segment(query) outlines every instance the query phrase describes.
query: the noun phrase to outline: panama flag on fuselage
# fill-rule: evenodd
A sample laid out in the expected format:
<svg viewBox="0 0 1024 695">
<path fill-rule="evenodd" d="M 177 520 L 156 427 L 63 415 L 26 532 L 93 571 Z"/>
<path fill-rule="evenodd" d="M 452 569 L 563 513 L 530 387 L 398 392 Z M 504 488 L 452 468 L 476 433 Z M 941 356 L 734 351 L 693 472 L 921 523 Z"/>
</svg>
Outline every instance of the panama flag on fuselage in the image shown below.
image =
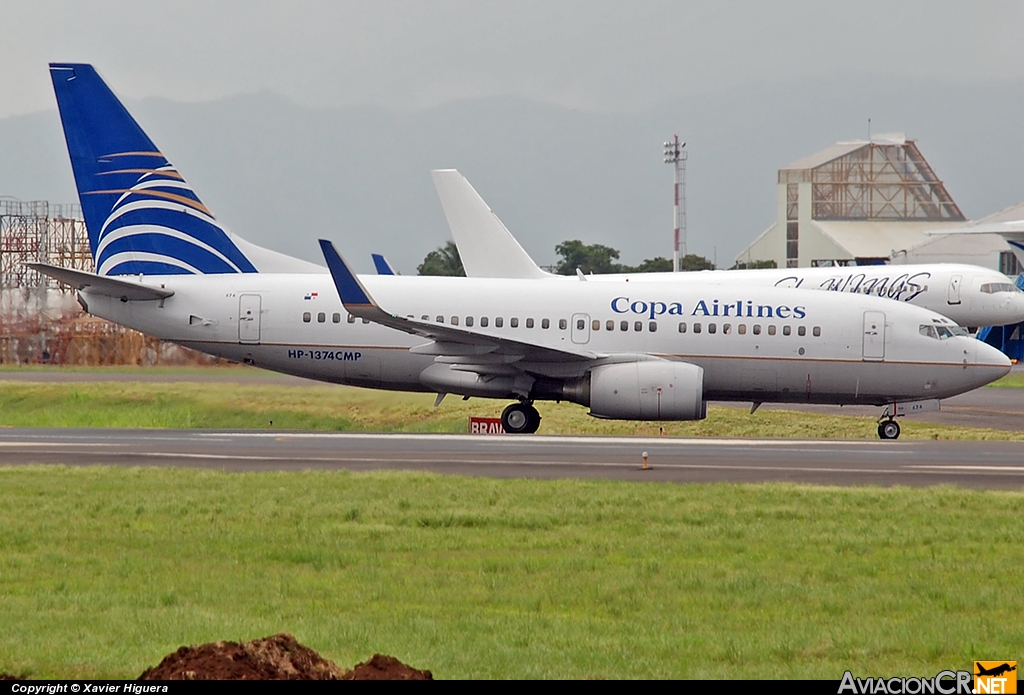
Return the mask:
<svg viewBox="0 0 1024 695">
<path fill-rule="evenodd" d="M 160 152 L 90 64 L 50 64 L 50 70 L 96 268 L 99 275 L 225 274 L 257 272 L 174 166 Z"/>
</svg>

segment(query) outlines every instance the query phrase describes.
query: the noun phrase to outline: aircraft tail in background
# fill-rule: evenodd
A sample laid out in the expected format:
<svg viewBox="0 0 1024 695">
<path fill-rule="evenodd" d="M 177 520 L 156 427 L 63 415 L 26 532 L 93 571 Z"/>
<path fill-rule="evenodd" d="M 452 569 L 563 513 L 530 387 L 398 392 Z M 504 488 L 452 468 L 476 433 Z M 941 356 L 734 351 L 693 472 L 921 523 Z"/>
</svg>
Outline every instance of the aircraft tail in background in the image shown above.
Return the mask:
<svg viewBox="0 0 1024 695">
<path fill-rule="evenodd" d="M 454 169 L 432 171 L 432 176 L 467 276 L 474 277 L 533 279 L 551 277 L 537 265 L 461 173 Z"/>
</svg>

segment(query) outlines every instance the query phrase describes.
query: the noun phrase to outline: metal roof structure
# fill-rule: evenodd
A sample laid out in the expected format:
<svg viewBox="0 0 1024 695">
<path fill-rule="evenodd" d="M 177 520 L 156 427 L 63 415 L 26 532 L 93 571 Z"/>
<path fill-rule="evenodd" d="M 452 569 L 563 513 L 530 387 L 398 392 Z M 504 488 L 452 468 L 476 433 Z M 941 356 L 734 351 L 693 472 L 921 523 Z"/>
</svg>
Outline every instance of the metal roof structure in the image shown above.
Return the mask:
<svg viewBox="0 0 1024 695">
<path fill-rule="evenodd" d="M 778 183 L 811 183 L 811 218 L 815 220 L 897 220 L 964 221 L 965 217 L 914 142 L 901 134 L 877 136 L 870 140 L 841 142 L 780 169 L 778 175 Z"/>
</svg>

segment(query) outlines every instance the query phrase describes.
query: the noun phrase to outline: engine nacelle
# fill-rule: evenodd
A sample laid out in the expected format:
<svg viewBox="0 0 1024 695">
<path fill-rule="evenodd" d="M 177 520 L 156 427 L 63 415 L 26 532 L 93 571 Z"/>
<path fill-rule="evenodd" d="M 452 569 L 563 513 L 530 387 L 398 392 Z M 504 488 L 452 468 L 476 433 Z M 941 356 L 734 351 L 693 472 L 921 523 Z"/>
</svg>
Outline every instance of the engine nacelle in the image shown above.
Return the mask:
<svg viewBox="0 0 1024 695">
<path fill-rule="evenodd" d="M 665 360 L 651 360 L 629 363 L 612 364 L 594 368 L 591 372 L 590 393 L 590 414 L 601 418 L 631 420 L 697 420 L 706 418 L 706 404 L 703 399 L 703 369 L 695 364 Z"/>
</svg>

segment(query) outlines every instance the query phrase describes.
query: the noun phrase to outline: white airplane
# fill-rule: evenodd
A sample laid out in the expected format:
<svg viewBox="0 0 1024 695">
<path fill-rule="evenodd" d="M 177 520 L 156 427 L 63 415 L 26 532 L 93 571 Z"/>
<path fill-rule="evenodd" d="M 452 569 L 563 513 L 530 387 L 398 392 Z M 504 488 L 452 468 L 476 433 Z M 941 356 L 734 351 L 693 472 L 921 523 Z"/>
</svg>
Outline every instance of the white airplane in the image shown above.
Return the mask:
<svg viewBox="0 0 1024 695">
<path fill-rule="evenodd" d="M 684 273 L 643 273 L 578 276 L 589 281 L 695 282 L 699 284 L 725 282 L 754 287 L 782 287 L 826 290 L 871 295 L 909 303 L 941 313 L 963 327 L 1000 326 L 1024 321 L 1024 293 L 1006 276 L 996 271 L 977 266 L 960 264 L 922 264 L 916 265 L 700 271 Z M 431 172 L 467 276 L 569 280 L 573 277 L 550 274 L 539 268 L 477 192 L 456 169 Z"/>
<path fill-rule="evenodd" d="M 354 275 L 329 242 L 320 241 L 330 271 L 247 243 L 222 228 L 181 175 L 159 151 L 89 65 L 52 64 L 51 74 L 97 270 L 95 274 L 34 263 L 31 267 L 76 287 L 85 311 L 171 342 L 240 362 L 319 380 L 375 388 L 439 393 L 517 400 L 503 412 L 503 426 L 510 433 L 535 432 L 541 420 L 534 401 L 566 400 L 588 406 L 593 416 L 618 419 L 687 420 L 704 418 L 707 400 L 820 403 L 885 405 L 879 437 L 895 439 L 901 430 L 894 417 L 989 383 L 1010 371 L 1010 361 L 996 349 L 968 337 L 949 319 L 907 303 L 896 303 L 869 296 L 707 283 L 617 283 L 540 283 L 529 280 Z"/>
</svg>

